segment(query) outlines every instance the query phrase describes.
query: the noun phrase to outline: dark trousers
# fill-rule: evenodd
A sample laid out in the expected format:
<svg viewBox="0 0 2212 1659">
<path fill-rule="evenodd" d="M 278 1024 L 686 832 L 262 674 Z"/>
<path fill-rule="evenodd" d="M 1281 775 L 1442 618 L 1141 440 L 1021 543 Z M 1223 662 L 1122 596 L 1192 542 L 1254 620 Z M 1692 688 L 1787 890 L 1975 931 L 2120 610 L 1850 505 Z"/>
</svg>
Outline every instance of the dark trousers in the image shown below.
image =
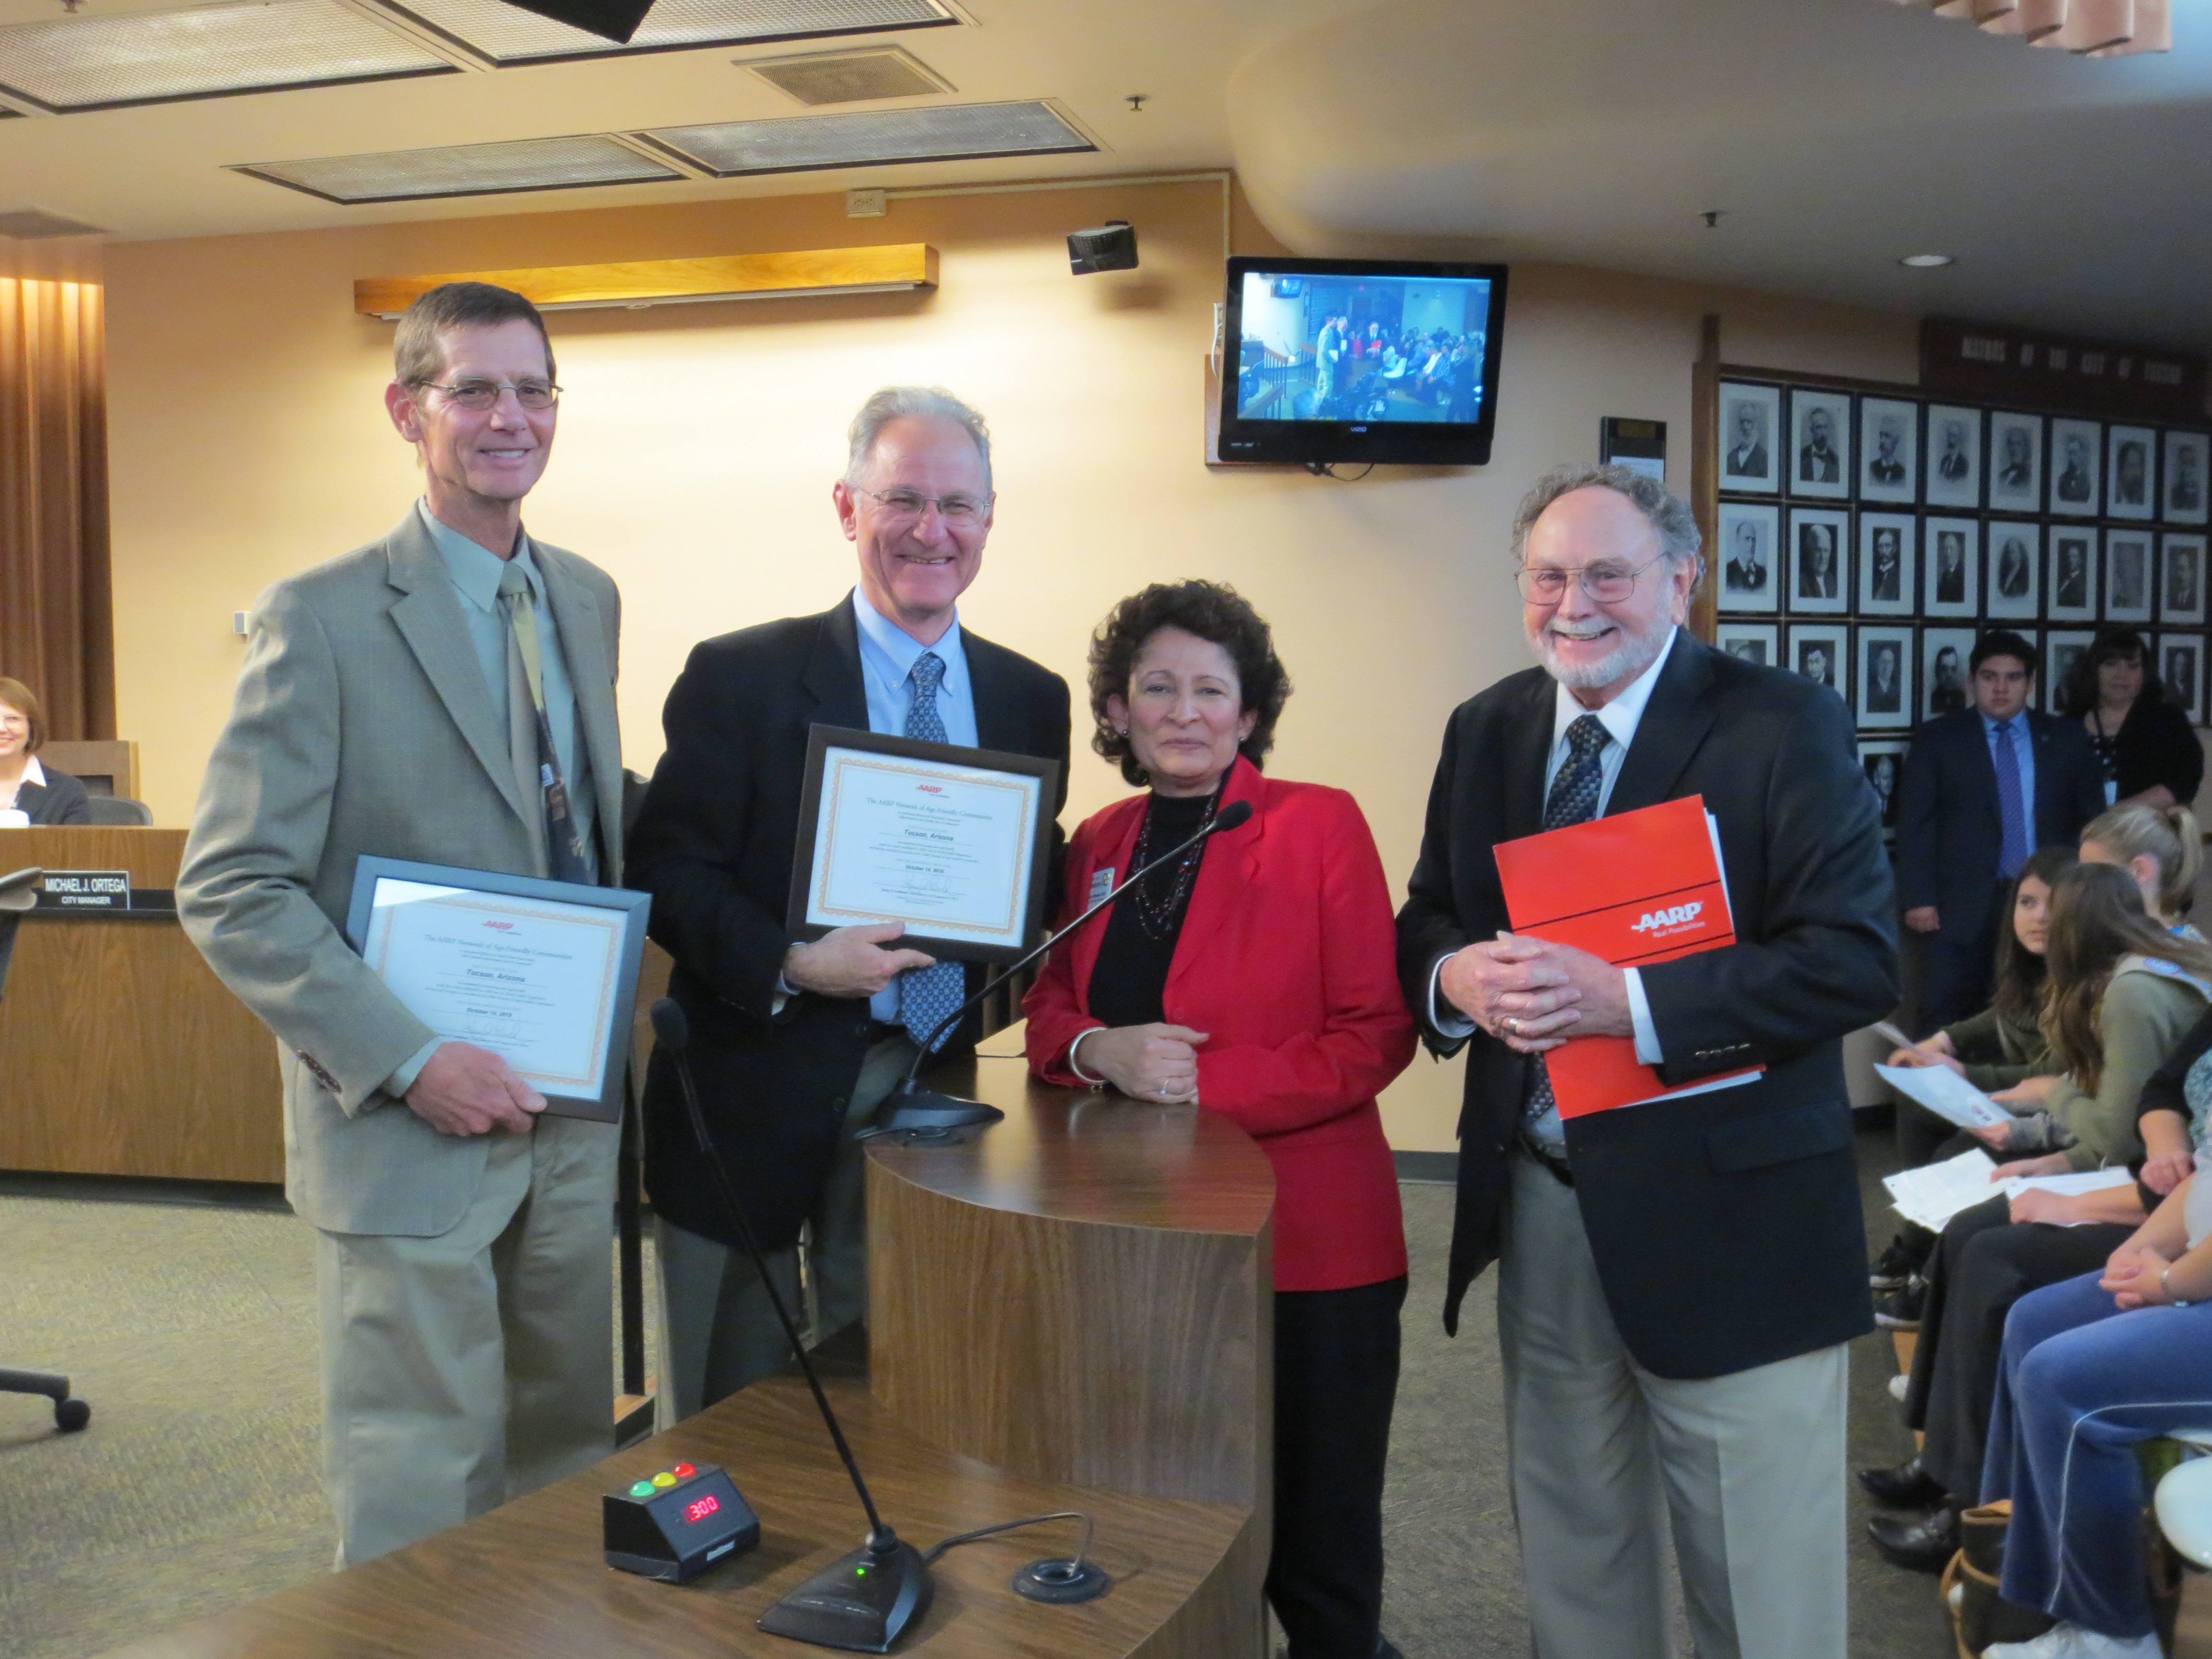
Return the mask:
<svg viewBox="0 0 2212 1659">
<path fill-rule="evenodd" d="M 1958 1128 L 1933 1112 L 1908 1099 L 1899 1099 L 1896 1109 L 1895 1143 L 1910 1168 L 1944 1162 L 1982 1144 L 1977 1138 Z"/>
<path fill-rule="evenodd" d="M 1988 1006 L 1993 991 L 1995 949 L 1999 925 L 2009 926 L 2007 900 L 2009 883 L 1998 884 L 1999 902 L 1992 905 L 1989 921 L 1972 933 L 1947 924 L 1933 933 L 1920 935 L 1921 969 L 1917 1029 L 1921 1036 L 1980 1012 Z"/>
<path fill-rule="evenodd" d="M 1380 1638 L 1383 1565 L 1381 1511 L 1390 1425 L 1400 1368 L 1400 1317 L 1408 1281 L 1403 1277 L 1345 1290 L 1275 1293 L 1274 1535 L 1265 1591 L 1287 1637 L 1290 1659 L 1373 1659 Z"/>
<path fill-rule="evenodd" d="M 2135 1230 L 2124 1224 L 2094 1224 L 2069 1227 L 2009 1221 L 2009 1201 L 2000 1196 L 1961 1212 L 1946 1226 L 1927 1269 L 1928 1290 L 1905 1404 L 1906 1425 L 1926 1432 L 1920 1455 L 1923 1468 L 1955 1498 L 1971 1503 L 1979 1492 L 2007 1316 L 2018 1300 L 2028 1292 L 2097 1268 Z"/>
</svg>

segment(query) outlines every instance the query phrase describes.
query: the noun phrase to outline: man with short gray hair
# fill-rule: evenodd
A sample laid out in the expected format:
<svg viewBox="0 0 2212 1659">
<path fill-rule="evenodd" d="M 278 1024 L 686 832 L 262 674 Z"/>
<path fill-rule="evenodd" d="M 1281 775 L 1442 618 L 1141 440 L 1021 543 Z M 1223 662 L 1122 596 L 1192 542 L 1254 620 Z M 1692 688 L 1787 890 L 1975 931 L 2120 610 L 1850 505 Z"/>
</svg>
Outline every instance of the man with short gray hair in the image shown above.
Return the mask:
<svg viewBox="0 0 2212 1659">
<path fill-rule="evenodd" d="M 1441 1056 L 1469 1046 L 1445 1322 L 1452 1330 L 1468 1282 L 1496 1260 L 1512 1483 L 1537 1659 L 1666 1659 L 1668 1625 L 1657 1516 L 1668 1512 L 1695 1646 L 1704 1659 L 1841 1659 L 1845 1649 L 1844 1344 L 1872 1326 L 1840 1036 L 1887 1013 L 1898 997 L 1890 878 L 1877 816 L 1840 700 L 1797 677 L 1716 652 L 1682 629 L 1702 567 L 1693 517 L 1659 482 L 1615 467 L 1583 465 L 1547 474 L 1522 503 L 1513 536 L 1526 635 L 1541 665 L 1507 678 L 1454 711 L 1431 793 L 1422 850 L 1398 924 L 1402 983 L 1431 1048 Z M 1736 944 L 1627 969 L 1510 929 L 1493 849 L 1500 842 L 1694 795 L 1716 818 Z M 1667 1089 L 1760 1067 L 1748 1082 L 1561 1121 L 1543 1054 L 1578 1036 L 1627 1037 Z"/>
<path fill-rule="evenodd" d="M 811 727 L 821 724 L 1055 759 L 1064 801 L 1070 730 L 1070 694 L 1060 677 L 962 628 L 957 602 L 977 574 L 994 513 L 989 434 L 981 414 L 942 389 L 897 386 L 872 394 L 851 425 L 846 472 L 830 489 L 842 532 L 859 551 L 859 586 L 826 613 L 769 622 L 696 646 L 663 712 L 667 745 L 630 838 L 630 884 L 654 894 L 650 933 L 675 958 L 670 993 L 690 1016 L 692 1059 L 708 1129 L 789 1304 L 798 1302 L 798 1244 L 805 1232 L 814 1337 L 822 1340 L 857 1324 L 866 1314 L 863 1156 L 855 1139 L 917 1054 L 915 1043 L 979 984 L 982 971 L 900 946 L 898 924 L 845 927 L 811 942 L 795 940 L 785 924 Z M 656 1053 L 644 1091 L 647 1182 L 656 1212 L 665 1350 L 663 1422 L 686 1416 L 778 1368 L 786 1342 L 704 1164 L 672 1066 Z M 939 1051 L 964 1052 L 980 1030 L 970 1012 Z"/>
</svg>

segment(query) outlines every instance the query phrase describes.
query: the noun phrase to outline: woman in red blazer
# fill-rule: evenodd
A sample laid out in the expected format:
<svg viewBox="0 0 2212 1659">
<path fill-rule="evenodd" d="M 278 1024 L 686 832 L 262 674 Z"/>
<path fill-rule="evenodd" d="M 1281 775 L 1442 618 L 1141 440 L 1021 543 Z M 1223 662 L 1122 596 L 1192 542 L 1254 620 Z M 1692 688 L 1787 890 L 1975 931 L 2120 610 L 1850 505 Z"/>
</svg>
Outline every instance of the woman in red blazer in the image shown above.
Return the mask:
<svg viewBox="0 0 2212 1659">
<path fill-rule="evenodd" d="M 1090 674 L 1096 748 L 1148 791 L 1103 810 L 1079 827 L 1067 853 L 1069 914 L 1238 801 L 1254 814 L 1139 884 L 1054 951 L 1026 1001 L 1028 1057 L 1034 1073 L 1061 1085 L 1114 1088 L 1145 1102 L 1192 1103 L 1234 1120 L 1266 1151 L 1275 1176 L 1275 1535 L 1267 1586 L 1295 1659 L 1373 1659 L 1398 1651 L 1381 1638 L 1381 1504 L 1407 1264 L 1393 1159 L 1380 1124 L 1376 1094 L 1411 1061 L 1416 1036 L 1396 981 L 1391 897 L 1365 821 L 1350 794 L 1330 787 L 1267 780 L 1258 770 L 1290 685 L 1264 623 L 1231 588 L 1193 581 L 1152 586 L 1118 605 L 1094 637 Z"/>
</svg>

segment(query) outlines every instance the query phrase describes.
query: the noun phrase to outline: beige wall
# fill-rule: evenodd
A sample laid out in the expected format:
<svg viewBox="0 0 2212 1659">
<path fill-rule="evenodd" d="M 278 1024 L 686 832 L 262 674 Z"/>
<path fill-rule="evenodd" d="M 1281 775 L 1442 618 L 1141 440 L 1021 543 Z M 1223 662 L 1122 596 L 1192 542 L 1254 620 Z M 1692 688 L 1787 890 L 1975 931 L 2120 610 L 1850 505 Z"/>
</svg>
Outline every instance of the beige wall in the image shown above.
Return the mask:
<svg viewBox="0 0 2212 1659">
<path fill-rule="evenodd" d="M 1730 360 L 1899 380 L 1916 374 L 1913 320 L 1571 269 L 1520 267 L 1512 275 L 1494 463 L 1466 471 L 1382 471 L 1355 484 L 1286 471 L 1211 471 L 1201 464 L 1202 373 L 1224 246 L 1219 186 L 1194 184 L 897 202 L 888 219 L 848 221 L 836 196 L 115 246 L 107 250 L 119 729 L 142 744 L 146 790 L 160 823 L 185 823 L 242 652 L 229 622 L 270 581 L 380 534 L 415 493 L 412 461 L 381 413 L 392 328 L 350 312 L 355 276 L 924 240 L 943 255 L 938 293 L 564 314 L 553 321 L 566 396 L 558 450 L 527 514 L 532 532 L 603 563 L 626 596 L 623 712 L 631 764 L 647 771 L 659 750 L 659 707 L 690 646 L 701 636 L 836 601 L 853 572 L 827 500 L 852 409 L 879 383 L 941 381 L 982 406 L 995 426 L 1001 510 L 981 576 L 962 607 L 970 626 L 1079 680 L 1088 630 L 1114 599 L 1151 580 L 1202 574 L 1235 582 L 1273 622 L 1297 688 L 1279 730 L 1277 772 L 1349 787 L 1365 806 L 1394 884 L 1410 871 L 1442 720 L 1456 702 L 1526 661 L 1502 549 L 1516 496 L 1544 465 L 1592 454 L 1602 415 L 1665 419 L 1677 487 L 1687 484 L 1690 371 L 1701 313 L 1720 311 Z M 1385 1100 L 1394 1144 L 1408 1150 L 1451 1146 L 1458 1070 L 1420 1060 Z M 1144 261 L 1139 272 L 1072 278 L 1061 234 L 1112 216 L 1136 223 Z M 1121 793 L 1115 775 L 1078 747 L 1069 823 Z M 1238 252 L 1271 252 L 1265 231 L 1240 216 Z"/>
</svg>

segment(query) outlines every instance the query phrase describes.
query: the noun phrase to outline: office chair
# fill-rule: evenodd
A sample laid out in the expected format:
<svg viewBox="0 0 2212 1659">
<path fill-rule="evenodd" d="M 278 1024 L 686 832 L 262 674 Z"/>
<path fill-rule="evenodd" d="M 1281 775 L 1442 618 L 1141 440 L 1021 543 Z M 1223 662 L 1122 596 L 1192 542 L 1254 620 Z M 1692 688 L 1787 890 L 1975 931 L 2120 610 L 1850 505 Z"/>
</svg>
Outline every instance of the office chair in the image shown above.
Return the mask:
<svg viewBox="0 0 2212 1659">
<path fill-rule="evenodd" d="M 146 827 L 152 824 L 151 811 L 143 802 L 122 797 L 93 795 L 88 799 L 91 823 L 96 826 Z"/>
<path fill-rule="evenodd" d="M 86 1426 L 92 1413 L 89 1403 L 72 1397 L 67 1377 L 56 1374 L 0 1368 L 0 1392 L 42 1395 L 52 1398 L 56 1425 L 64 1431 L 76 1431 Z M 21 914 L 33 908 L 41 870 L 30 867 L 0 878 L 0 994 L 4 993 L 6 972 Z"/>
</svg>

